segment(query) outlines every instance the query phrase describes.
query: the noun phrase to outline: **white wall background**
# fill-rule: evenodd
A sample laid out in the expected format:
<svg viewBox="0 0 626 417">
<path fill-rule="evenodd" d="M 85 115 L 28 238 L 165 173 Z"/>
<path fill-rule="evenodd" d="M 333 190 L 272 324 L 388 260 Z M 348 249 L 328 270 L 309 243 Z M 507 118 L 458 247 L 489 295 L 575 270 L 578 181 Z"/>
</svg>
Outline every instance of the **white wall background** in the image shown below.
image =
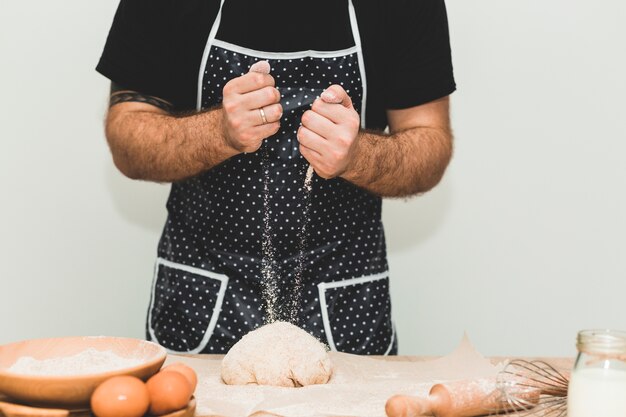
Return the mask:
<svg viewBox="0 0 626 417">
<path fill-rule="evenodd" d="M 626 177 L 625 76 L 626 3 L 619 0 L 448 0 L 455 67 L 459 90 L 453 97 L 453 120 L 456 131 L 456 154 L 446 178 L 435 191 L 409 202 L 388 201 L 384 210 L 393 280 L 392 291 L 402 354 L 444 354 L 454 348 L 466 330 L 480 351 L 488 355 L 573 355 L 576 330 L 591 327 L 626 328 Z M 30 338 L 82 334 L 101 334 L 142 337 L 157 240 L 165 217 L 166 186 L 129 181 L 114 170 L 103 135 L 102 123 L 109 83 L 94 71 L 116 6 L 116 0 L 80 0 L 23 2 L 12 0 L 0 2 L 0 343 Z"/>
</svg>

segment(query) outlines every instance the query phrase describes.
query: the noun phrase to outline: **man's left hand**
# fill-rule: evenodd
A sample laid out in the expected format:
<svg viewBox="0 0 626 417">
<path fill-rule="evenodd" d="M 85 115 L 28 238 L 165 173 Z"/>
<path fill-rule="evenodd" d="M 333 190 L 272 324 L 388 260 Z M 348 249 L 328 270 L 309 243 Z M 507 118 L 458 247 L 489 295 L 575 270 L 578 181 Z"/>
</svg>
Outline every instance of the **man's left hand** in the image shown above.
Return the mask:
<svg viewBox="0 0 626 417">
<path fill-rule="evenodd" d="M 359 115 L 352 105 L 352 100 L 340 85 L 332 85 L 313 103 L 312 108 L 304 113 L 301 120 L 302 124 L 298 131 L 297 136 L 300 143 L 300 152 L 320 177 L 328 179 L 340 176 L 348 170 L 353 159 L 360 127 L 360 119 Z"/>
</svg>

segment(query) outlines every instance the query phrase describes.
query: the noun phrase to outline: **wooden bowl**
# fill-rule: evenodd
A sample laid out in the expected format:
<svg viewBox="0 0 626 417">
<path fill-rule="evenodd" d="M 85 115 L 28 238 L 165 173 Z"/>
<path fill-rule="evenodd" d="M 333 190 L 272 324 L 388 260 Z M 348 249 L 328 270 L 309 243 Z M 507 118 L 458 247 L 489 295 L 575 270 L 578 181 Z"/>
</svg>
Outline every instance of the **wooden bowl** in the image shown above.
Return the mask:
<svg viewBox="0 0 626 417">
<path fill-rule="evenodd" d="M 133 375 L 145 381 L 159 370 L 165 361 L 167 354 L 164 348 L 154 343 L 136 339 L 112 337 L 67 337 L 24 341 L 0 346 L 0 392 L 18 401 L 29 405 L 52 406 L 74 408 L 88 407 L 91 394 L 100 383 L 109 378 L 120 375 Z M 74 356 L 90 348 L 100 351 L 110 351 L 122 358 L 135 359 L 139 362 L 135 366 L 96 373 L 86 374 L 79 372 L 75 375 L 62 376 L 17 374 L 8 370 L 20 357 L 31 357 L 37 360 L 42 360 Z"/>
</svg>

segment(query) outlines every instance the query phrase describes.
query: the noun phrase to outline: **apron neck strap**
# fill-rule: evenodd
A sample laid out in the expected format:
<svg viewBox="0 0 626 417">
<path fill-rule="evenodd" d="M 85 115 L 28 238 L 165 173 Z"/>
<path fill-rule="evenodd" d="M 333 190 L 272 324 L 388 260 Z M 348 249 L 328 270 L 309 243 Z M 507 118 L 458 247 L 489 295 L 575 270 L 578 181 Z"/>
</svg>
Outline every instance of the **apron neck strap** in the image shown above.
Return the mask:
<svg viewBox="0 0 626 417">
<path fill-rule="evenodd" d="M 365 129 L 366 123 L 366 108 L 367 88 L 365 68 L 360 35 L 356 13 L 353 2 L 353 0 L 348 0 L 349 17 L 354 41 L 356 46 L 363 92 L 361 106 L 361 127 Z M 202 104 L 202 88 L 203 76 L 211 47 L 215 40 L 217 32 L 220 26 L 223 7 L 225 0 L 220 0 L 219 8 L 215 19 L 212 24 L 203 54 L 200 66 L 198 78 L 196 110 L 200 112 Z"/>
<path fill-rule="evenodd" d="M 215 40 L 216 35 L 220 25 L 222 12 L 223 7 L 225 0 L 220 0 L 220 3 L 218 11 L 214 21 L 212 24 L 203 54 L 200 66 L 198 78 L 196 110 L 201 112 L 202 108 L 202 91 L 203 75 L 205 70 L 205 66 L 210 52 L 211 46 Z"/>
</svg>

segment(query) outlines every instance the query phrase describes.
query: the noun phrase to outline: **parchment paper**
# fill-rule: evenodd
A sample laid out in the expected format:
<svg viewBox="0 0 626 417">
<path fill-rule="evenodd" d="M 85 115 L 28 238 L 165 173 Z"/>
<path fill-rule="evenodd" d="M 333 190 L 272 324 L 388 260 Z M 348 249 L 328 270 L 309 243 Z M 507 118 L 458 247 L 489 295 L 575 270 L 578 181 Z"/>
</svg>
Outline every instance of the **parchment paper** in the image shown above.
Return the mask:
<svg viewBox="0 0 626 417">
<path fill-rule="evenodd" d="M 459 347 L 448 356 L 428 361 L 392 361 L 334 352 L 330 352 L 335 368 L 333 376 L 328 384 L 294 388 L 284 388 L 264 386 L 230 386 L 223 383 L 220 376 L 221 359 L 201 359 L 175 355 L 169 355 L 166 363 L 183 362 L 195 369 L 198 374 L 198 386 L 195 393 L 197 401 L 197 416 L 243 417 L 253 415 L 271 414 L 288 417 L 385 417 L 384 407 L 388 398 L 396 394 L 421 395 L 426 396 L 432 385 L 439 382 L 458 380 L 470 380 L 495 377 L 500 367 L 493 364 L 477 352 L 465 336 Z"/>
</svg>

